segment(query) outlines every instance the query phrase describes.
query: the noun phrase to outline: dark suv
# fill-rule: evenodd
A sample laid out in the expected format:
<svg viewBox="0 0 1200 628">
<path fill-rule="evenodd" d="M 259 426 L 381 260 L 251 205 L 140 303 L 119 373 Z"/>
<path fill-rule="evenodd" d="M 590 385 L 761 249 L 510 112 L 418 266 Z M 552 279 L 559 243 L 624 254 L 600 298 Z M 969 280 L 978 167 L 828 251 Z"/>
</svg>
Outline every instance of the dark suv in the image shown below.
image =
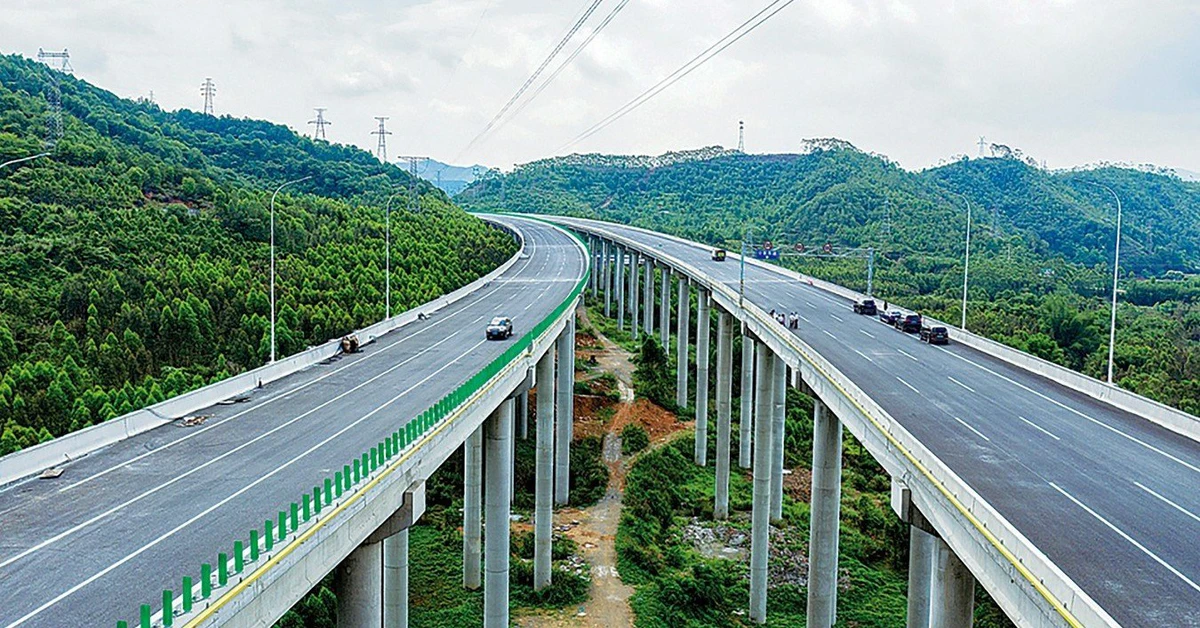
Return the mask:
<svg viewBox="0 0 1200 628">
<path fill-rule="evenodd" d="M 893 310 L 889 311 L 879 311 L 879 320 L 884 323 L 890 325 L 895 325 L 897 320 L 901 317 L 901 312 L 897 310 Z"/>
<path fill-rule="evenodd" d="M 920 315 L 916 314 L 909 314 L 898 317 L 894 324 L 895 328 L 906 333 L 918 333 L 922 327 L 922 319 Z"/>
<path fill-rule="evenodd" d="M 873 299 L 865 299 L 854 302 L 853 311 L 857 314 L 873 316 L 877 314 L 877 305 Z"/>
<path fill-rule="evenodd" d="M 919 334 L 920 340 L 932 344 L 948 344 L 949 340 L 948 331 L 946 327 L 942 326 L 926 326 L 922 325 Z"/>
<path fill-rule="evenodd" d="M 501 340 L 511 337 L 513 333 L 513 326 L 511 318 L 507 317 L 496 317 L 491 320 L 486 329 L 486 336 L 488 340 Z"/>
</svg>

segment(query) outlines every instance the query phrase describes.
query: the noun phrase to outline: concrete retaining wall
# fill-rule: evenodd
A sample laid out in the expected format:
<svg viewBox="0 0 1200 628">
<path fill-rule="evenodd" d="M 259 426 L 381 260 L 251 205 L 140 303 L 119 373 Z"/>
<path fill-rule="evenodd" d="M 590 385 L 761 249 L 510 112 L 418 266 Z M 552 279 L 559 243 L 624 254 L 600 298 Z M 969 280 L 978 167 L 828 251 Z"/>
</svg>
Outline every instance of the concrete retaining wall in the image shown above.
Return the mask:
<svg viewBox="0 0 1200 628">
<path fill-rule="evenodd" d="M 159 403 L 0 458 L 0 486 L 37 474 L 46 469 L 69 462 L 99 449 L 163 425 L 314 365 L 340 352 L 340 339 L 333 340 L 252 370 L 177 396 Z M 481 214 L 482 219 L 511 234 L 521 243 L 520 250 L 503 264 L 483 277 L 450 293 L 356 332 L 361 342 L 366 343 L 416 320 L 420 314 L 434 312 L 456 302 L 482 288 L 509 269 L 519 260 L 525 249 L 524 235 L 513 224 L 500 222 L 501 218 Z"/>
</svg>

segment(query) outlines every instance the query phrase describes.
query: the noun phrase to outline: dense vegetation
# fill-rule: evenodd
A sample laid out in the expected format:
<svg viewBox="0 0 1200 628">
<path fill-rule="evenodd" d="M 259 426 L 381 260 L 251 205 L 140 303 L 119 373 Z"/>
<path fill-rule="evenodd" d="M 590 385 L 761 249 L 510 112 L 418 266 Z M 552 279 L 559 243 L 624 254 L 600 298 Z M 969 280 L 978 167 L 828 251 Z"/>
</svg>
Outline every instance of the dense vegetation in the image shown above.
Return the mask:
<svg viewBox="0 0 1200 628">
<path fill-rule="evenodd" d="M 445 196 L 422 182 L 411 188 L 408 175 L 360 150 L 304 139 L 281 125 L 160 110 L 154 105 L 123 100 L 77 79 L 61 76 L 64 134 L 52 156 L 0 170 L 0 455 L 117 416 L 225 376 L 261 365 L 269 355 L 268 208 L 272 189 L 288 179 L 313 176 L 280 195 L 276 203 L 278 350 L 283 356 L 381 319 L 384 313 L 384 201 L 398 191 L 398 210 L 411 189 L 420 192 L 420 212 L 396 211 L 392 217 L 392 311 L 399 312 L 469 282 L 515 252 L 512 239 L 453 207 Z M 0 162 L 39 152 L 49 112 L 43 100 L 49 70 L 36 63 L 11 55 L 0 59 Z"/>
<path fill-rule="evenodd" d="M 1115 347 L 1115 379 L 1122 386 L 1193 413 L 1200 413 L 1200 277 L 1193 274 L 1200 269 L 1200 185 L 1166 174 L 1114 167 L 1050 173 L 1015 158 L 965 159 L 923 172 L 907 172 L 885 159 L 837 142 L 825 142 L 804 155 L 763 155 L 725 154 L 699 159 L 662 159 L 581 156 L 533 162 L 507 175 L 481 180 L 455 198 L 469 208 L 495 208 L 501 202 L 530 211 L 597 217 L 661 230 L 737 250 L 745 234 L 751 243 L 774 242 L 788 251 L 784 265 L 864 291 L 867 286 L 866 260 L 854 249 L 875 249 L 874 288 L 876 296 L 955 323 L 961 315 L 966 198 L 973 208 L 968 328 L 1098 378 L 1105 376 L 1115 202 L 1107 191 L 1090 183 L 1106 184 L 1120 196 L 1124 208 L 1121 295 Z M 804 243 L 809 255 L 829 242 L 838 258 L 791 255 L 795 243 Z M 650 398 L 663 397 L 650 387 Z"/>
</svg>

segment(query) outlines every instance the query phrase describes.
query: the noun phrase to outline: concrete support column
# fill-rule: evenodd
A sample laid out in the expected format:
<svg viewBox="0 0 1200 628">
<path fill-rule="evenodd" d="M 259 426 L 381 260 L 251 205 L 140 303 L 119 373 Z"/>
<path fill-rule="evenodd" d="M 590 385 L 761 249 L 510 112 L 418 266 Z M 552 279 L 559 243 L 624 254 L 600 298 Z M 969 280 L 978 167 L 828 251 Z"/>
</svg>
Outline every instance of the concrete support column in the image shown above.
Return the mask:
<svg viewBox="0 0 1200 628">
<path fill-rule="evenodd" d="M 840 420 L 817 398 L 814 404 L 814 425 L 811 504 L 810 512 L 809 583 L 808 592 L 807 625 L 811 628 L 827 628 L 836 622 L 836 595 L 842 463 L 842 426 Z"/>
<path fill-rule="evenodd" d="M 594 301 L 598 292 L 597 288 L 598 284 L 598 274 L 600 267 L 600 250 L 598 238 L 594 236 L 590 236 L 588 241 L 592 264 L 589 280 L 589 287 L 591 296 Z"/>
<path fill-rule="evenodd" d="M 469 590 L 478 590 L 481 585 L 481 541 L 483 438 L 481 427 L 469 436 L 464 445 L 463 552 L 463 586 Z"/>
<path fill-rule="evenodd" d="M 338 566 L 335 578 L 335 589 L 338 601 L 337 624 L 340 628 L 383 628 L 383 544 L 378 542 L 360 545 Z"/>
<path fill-rule="evenodd" d="M 752 438 L 755 368 L 755 341 L 747 334 L 743 333 L 742 340 L 741 363 L 742 368 L 739 428 L 739 456 L 738 463 L 740 468 L 749 469 L 751 465 L 751 452 Z"/>
<path fill-rule="evenodd" d="M 717 375 L 716 402 L 717 409 L 716 472 L 714 519 L 722 520 L 728 517 L 728 496 L 730 473 L 731 407 L 733 323 L 731 315 L 723 310 L 718 313 L 717 346 L 717 359 L 716 363 Z"/>
<path fill-rule="evenodd" d="M 771 438 L 772 434 L 770 420 L 758 420 L 755 425 L 755 453 L 754 457 L 751 550 L 750 617 L 755 623 L 762 624 L 766 622 L 770 516 Z M 770 417 L 774 397 L 774 377 L 764 376 L 757 379 L 754 392 L 757 417 Z M 757 357 L 757 367 L 760 373 L 771 373 L 775 358 L 766 345 L 759 343 L 756 347 Z"/>
<path fill-rule="evenodd" d="M 701 467 L 707 465 L 709 380 L 710 302 L 708 292 L 702 288 L 697 291 L 698 300 L 696 341 L 697 351 L 696 399 L 694 462 Z"/>
<path fill-rule="evenodd" d="M 611 318 L 611 304 L 612 300 L 611 279 L 610 245 L 608 240 L 604 240 L 602 244 L 602 251 L 603 260 L 602 267 L 604 298 L 604 313 L 606 318 Z"/>
<path fill-rule="evenodd" d="M 616 278 L 615 291 L 617 295 L 617 310 L 618 330 L 625 330 L 626 304 L 626 297 L 625 280 L 624 276 L 625 272 L 625 253 L 624 249 L 618 246 L 616 250 Z"/>
<path fill-rule="evenodd" d="M 669 356 L 670 326 L 670 280 L 671 274 L 669 268 L 664 266 L 661 270 L 661 281 L 662 285 L 660 307 L 660 328 L 661 342 L 664 350 Z"/>
<path fill-rule="evenodd" d="M 485 422 L 486 438 L 486 488 L 485 497 L 486 519 L 485 545 L 484 628 L 509 628 L 509 578 L 511 497 L 509 489 L 513 467 L 512 451 L 510 442 L 514 412 L 514 404 L 511 398 L 505 400 Z"/>
<path fill-rule="evenodd" d="M 933 578 L 934 559 L 937 538 L 916 526 L 909 526 L 910 534 L 910 554 L 908 570 L 907 615 L 906 628 L 929 628 L 931 617 L 931 606 L 932 594 L 931 585 Z"/>
<path fill-rule="evenodd" d="M 649 336 L 653 336 L 654 304 L 654 276 L 653 272 L 654 264 L 652 260 L 647 258 L 644 267 L 644 275 L 643 280 L 644 284 L 643 323 L 644 332 Z"/>
<path fill-rule="evenodd" d="M 528 440 L 528 434 L 529 417 L 528 406 L 528 391 L 520 392 L 516 397 L 516 404 L 519 421 L 518 433 L 521 440 Z"/>
<path fill-rule="evenodd" d="M 972 574 L 948 545 L 940 538 L 934 537 L 935 550 L 932 589 L 934 600 L 931 610 L 931 628 L 971 628 L 973 621 L 975 580 Z"/>
<path fill-rule="evenodd" d="M 678 318 L 677 331 L 678 336 L 677 345 L 677 388 L 676 403 L 679 408 L 686 408 L 688 404 L 689 341 L 690 323 L 690 297 L 689 282 L 687 277 L 680 275 L 678 279 L 678 295 L 677 314 Z"/>
<path fill-rule="evenodd" d="M 786 396 L 788 385 L 786 363 L 781 359 L 776 361 L 776 367 L 773 374 L 775 378 L 774 391 L 775 396 L 772 415 L 772 458 L 773 464 L 771 484 L 772 499 L 771 504 L 771 520 L 778 520 L 782 518 L 782 481 L 784 466 L 785 427 L 786 411 Z"/>
<path fill-rule="evenodd" d="M 575 340 L 575 321 L 571 316 L 556 342 L 557 346 L 558 364 L 556 394 L 556 449 L 554 502 L 559 506 L 569 503 L 570 449 L 573 433 L 574 350 Z"/>
<path fill-rule="evenodd" d="M 382 542 L 383 548 L 383 628 L 408 628 L 408 566 L 409 532 L 406 528 L 387 538 Z"/>
<path fill-rule="evenodd" d="M 534 588 L 539 591 L 551 582 L 551 561 L 554 441 L 554 425 L 555 387 L 554 377 L 555 361 L 554 349 L 549 349 L 538 362 L 536 372 L 538 390 L 536 414 L 536 460 L 534 529 L 535 537 L 534 568 Z"/>
<path fill-rule="evenodd" d="M 631 253 L 630 260 L 631 262 L 629 280 L 629 293 L 630 313 L 633 339 L 640 339 L 639 285 L 640 271 L 640 254 L 635 253 Z"/>
</svg>

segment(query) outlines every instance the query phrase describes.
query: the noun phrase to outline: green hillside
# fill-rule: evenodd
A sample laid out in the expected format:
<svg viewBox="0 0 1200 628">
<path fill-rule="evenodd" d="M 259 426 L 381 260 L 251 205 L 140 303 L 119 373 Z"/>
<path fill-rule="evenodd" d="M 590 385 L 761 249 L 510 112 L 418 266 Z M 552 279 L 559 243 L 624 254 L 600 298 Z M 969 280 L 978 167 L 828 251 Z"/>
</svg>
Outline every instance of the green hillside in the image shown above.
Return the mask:
<svg viewBox="0 0 1200 628">
<path fill-rule="evenodd" d="M 52 156 L 0 170 L 0 454 L 101 421 L 263 363 L 268 355 L 268 204 L 273 187 L 294 177 L 314 177 L 281 193 L 276 204 L 278 350 L 283 356 L 381 319 L 384 312 L 384 201 L 398 191 L 392 218 L 392 306 L 395 313 L 454 289 L 485 273 L 515 251 L 512 239 L 459 210 L 429 184 L 417 182 L 421 212 L 406 211 L 409 175 L 359 149 L 311 141 L 273 123 L 159 110 L 155 105 L 131 102 L 68 76 L 61 76 L 64 134 Z M 46 126 L 48 69 L 18 56 L 0 57 L 0 162 L 40 152 Z"/>
</svg>

